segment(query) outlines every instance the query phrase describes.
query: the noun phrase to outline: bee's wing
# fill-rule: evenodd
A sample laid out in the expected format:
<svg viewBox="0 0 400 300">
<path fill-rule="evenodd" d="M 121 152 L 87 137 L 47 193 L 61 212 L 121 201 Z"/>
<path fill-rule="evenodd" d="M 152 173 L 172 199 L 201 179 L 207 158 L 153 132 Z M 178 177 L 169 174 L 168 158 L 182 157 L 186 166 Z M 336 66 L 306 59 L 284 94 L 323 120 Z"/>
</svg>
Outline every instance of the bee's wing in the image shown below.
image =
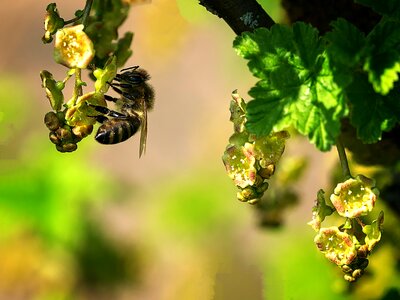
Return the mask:
<svg viewBox="0 0 400 300">
<path fill-rule="evenodd" d="M 140 146 L 139 157 L 141 157 L 143 153 L 144 154 L 146 150 L 147 132 L 147 110 L 146 103 L 144 99 L 142 99 L 142 116 L 141 129 Z"/>
</svg>

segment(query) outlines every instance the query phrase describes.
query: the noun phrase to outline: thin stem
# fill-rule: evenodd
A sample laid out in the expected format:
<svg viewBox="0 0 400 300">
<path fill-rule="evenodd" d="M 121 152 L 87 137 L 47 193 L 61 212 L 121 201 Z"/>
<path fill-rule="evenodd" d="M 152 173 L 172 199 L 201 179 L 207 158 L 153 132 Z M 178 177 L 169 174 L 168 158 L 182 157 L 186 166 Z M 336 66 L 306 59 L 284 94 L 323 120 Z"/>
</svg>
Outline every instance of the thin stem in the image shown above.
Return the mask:
<svg viewBox="0 0 400 300">
<path fill-rule="evenodd" d="M 73 74 L 70 74 L 70 72 L 68 72 L 66 78 L 64 78 L 63 83 L 65 85 L 67 81 L 71 78 Z"/>
<path fill-rule="evenodd" d="M 64 25 L 67 25 L 75 22 L 81 19 L 82 17 L 83 16 L 80 16 L 76 17 L 70 20 L 64 21 Z"/>
<path fill-rule="evenodd" d="M 93 0 L 87 0 L 86 3 L 85 7 L 83 11 L 82 19 L 82 23 L 84 26 L 85 28 L 87 25 L 88 19 L 91 9 L 93 2 Z"/>
<path fill-rule="evenodd" d="M 360 225 L 363 229 L 365 225 L 360 218 L 356 217 L 358 218 L 355 218 L 355 219 L 359 225 Z"/>
<path fill-rule="evenodd" d="M 76 102 L 76 101 L 83 93 L 82 85 L 81 74 L 81 70 L 80 68 L 76 68 L 75 71 L 75 78 L 74 93 L 74 97 L 73 95 L 74 101 L 74 106 Z"/>
<path fill-rule="evenodd" d="M 342 173 L 345 179 L 351 178 L 352 177 L 348 163 L 347 157 L 346 154 L 345 149 L 339 137 L 337 140 L 336 145 L 339 156 L 340 162 L 341 163 Z"/>
</svg>

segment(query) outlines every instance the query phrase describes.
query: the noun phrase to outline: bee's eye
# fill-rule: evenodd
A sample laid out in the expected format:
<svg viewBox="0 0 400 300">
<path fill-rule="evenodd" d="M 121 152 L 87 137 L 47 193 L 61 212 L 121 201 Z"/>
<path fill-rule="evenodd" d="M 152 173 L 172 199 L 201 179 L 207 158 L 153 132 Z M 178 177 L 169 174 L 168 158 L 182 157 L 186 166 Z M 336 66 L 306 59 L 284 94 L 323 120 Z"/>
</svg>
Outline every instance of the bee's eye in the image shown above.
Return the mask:
<svg viewBox="0 0 400 300">
<path fill-rule="evenodd" d="M 131 75 L 133 76 L 129 76 L 128 81 L 129 81 L 135 84 L 139 84 L 139 83 L 143 82 L 143 80 L 141 76 L 137 75 Z"/>
</svg>

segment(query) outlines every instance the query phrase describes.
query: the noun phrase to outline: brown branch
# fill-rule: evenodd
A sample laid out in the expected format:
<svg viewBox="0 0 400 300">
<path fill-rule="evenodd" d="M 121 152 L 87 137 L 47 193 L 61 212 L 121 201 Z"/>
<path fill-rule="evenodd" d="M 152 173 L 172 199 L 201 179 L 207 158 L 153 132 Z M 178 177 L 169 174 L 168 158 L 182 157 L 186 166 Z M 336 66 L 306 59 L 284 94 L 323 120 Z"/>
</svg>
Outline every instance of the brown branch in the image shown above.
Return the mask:
<svg viewBox="0 0 400 300">
<path fill-rule="evenodd" d="M 263 27 L 270 28 L 275 23 L 268 14 L 267 14 L 256 0 L 199 0 L 200 5 L 204 6 L 208 11 L 225 20 L 225 21 L 238 36 L 245 31 L 252 31 L 256 28 Z"/>
</svg>

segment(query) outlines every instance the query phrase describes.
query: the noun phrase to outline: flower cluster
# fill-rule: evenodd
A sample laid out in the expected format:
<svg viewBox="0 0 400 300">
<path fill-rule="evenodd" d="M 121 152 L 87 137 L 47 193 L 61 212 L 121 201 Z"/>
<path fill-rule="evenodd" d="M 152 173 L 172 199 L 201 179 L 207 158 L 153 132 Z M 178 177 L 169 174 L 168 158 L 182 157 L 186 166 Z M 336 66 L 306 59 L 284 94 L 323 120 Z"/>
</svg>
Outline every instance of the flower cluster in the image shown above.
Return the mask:
<svg viewBox="0 0 400 300">
<path fill-rule="evenodd" d="M 267 181 L 274 173 L 276 164 L 279 160 L 284 150 L 285 140 L 290 137 L 286 131 L 274 132 L 267 136 L 263 136 L 259 137 L 248 133 L 245 127 L 246 117 L 246 103 L 235 91 L 232 95 L 232 99 L 230 107 L 231 116 L 230 120 L 234 123 L 234 134 L 230 137 L 228 145 L 222 158 L 224 164 L 228 175 L 234 182 L 238 189 L 237 198 L 241 201 L 251 203 L 256 203 L 262 196 L 269 186 Z"/>
<path fill-rule="evenodd" d="M 344 277 L 347 281 L 352 282 L 356 280 L 363 274 L 364 270 L 368 265 L 368 256 L 380 239 L 384 217 L 383 212 L 369 225 L 364 224 L 358 217 L 369 215 L 374 206 L 379 193 L 375 186 L 375 181 L 362 175 L 359 175 L 354 178 L 350 178 L 343 182 L 338 184 L 329 198 L 333 206 L 327 205 L 322 189 L 318 193 L 317 200 L 313 210 L 313 218 L 309 223 L 317 233 L 314 241 L 317 247 L 325 256 L 328 259 L 340 267 L 345 274 Z M 322 223 L 327 216 L 331 215 L 335 210 L 342 217 L 346 218 L 343 224 L 339 226 L 321 227 Z"/>
<path fill-rule="evenodd" d="M 56 149 L 61 152 L 71 152 L 77 150 L 77 143 L 93 132 L 93 126 L 96 122 L 96 117 L 100 114 L 90 105 L 101 106 L 107 106 L 104 96 L 117 72 L 117 68 L 124 65 L 133 51 L 129 50 L 133 34 L 129 32 L 122 38 L 118 39 L 118 29 L 126 18 L 129 10 L 129 5 L 121 0 L 111 2 L 107 7 L 100 1 L 87 2 L 85 9 L 76 11 L 75 16 L 72 20 L 66 21 L 60 16 L 55 3 L 51 3 L 47 7 L 44 25 L 45 33 L 41 40 L 45 43 L 50 43 L 54 40 L 54 61 L 68 68 L 67 75 L 64 80 L 55 80 L 52 74 L 44 69 L 40 74 L 42 85 L 53 110 L 46 114 L 44 120 L 45 124 L 50 131 L 49 136 L 50 141 L 56 145 Z M 81 78 L 82 69 L 89 71 L 91 78 L 95 80 L 94 91 L 83 93 L 83 87 L 87 85 Z M 75 77 L 73 95 L 65 101 L 64 92 L 67 81 Z"/>
<path fill-rule="evenodd" d="M 44 122 L 46 126 L 50 131 L 49 136 L 50 141 L 56 145 L 56 149 L 61 152 L 71 152 L 77 150 L 77 143 L 87 136 L 91 134 L 98 114 L 90 105 L 106 106 L 107 105 L 104 99 L 104 94 L 108 88 L 107 81 L 112 80 L 116 72 L 115 58 L 112 58 L 106 65 L 104 70 L 100 69 L 96 69 L 94 75 L 98 77 L 95 83 L 95 91 L 79 95 L 79 88 L 84 83 L 79 83 L 80 76 L 75 74 L 78 69 L 71 69 L 68 73 L 67 78 L 62 81 L 55 81 L 52 74 L 45 70 L 41 72 L 42 86 L 45 88 L 47 97 L 53 110 L 49 112 L 45 115 Z M 76 75 L 75 90 L 74 94 L 70 100 L 64 103 L 64 99 L 63 90 L 65 86 L 65 82 L 74 74 Z"/>
</svg>

